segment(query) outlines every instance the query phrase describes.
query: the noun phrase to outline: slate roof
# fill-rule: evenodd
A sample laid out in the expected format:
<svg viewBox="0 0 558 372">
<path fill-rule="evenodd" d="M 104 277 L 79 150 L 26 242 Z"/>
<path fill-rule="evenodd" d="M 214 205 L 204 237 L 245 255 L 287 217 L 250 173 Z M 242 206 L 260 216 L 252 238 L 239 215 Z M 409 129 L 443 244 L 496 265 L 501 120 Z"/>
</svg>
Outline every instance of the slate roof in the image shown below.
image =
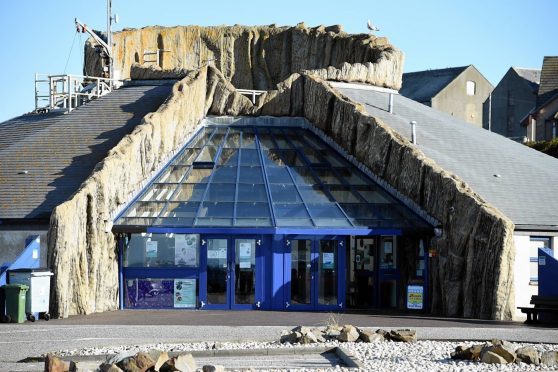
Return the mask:
<svg viewBox="0 0 558 372">
<path fill-rule="evenodd" d="M 554 185 L 558 184 L 558 159 L 549 156 L 508 139 L 502 136 L 468 124 L 447 114 L 430 108 L 400 95 L 394 96 L 394 114 L 387 113 L 388 94 L 383 92 L 336 86 L 339 90 L 353 100 L 364 105 L 369 114 L 377 117 L 400 134 L 410 140 L 411 130 L 409 120 L 417 120 L 417 138 L 418 148 L 445 169 L 455 174 L 465 181 L 482 197 L 509 217 L 516 225 L 516 229 L 525 230 L 558 230 L 558 199 L 555 194 Z"/>
<path fill-rule="evenodd" d="M 535 94 L 538 92 L 540 82 L 541 74 L 541 69 L 533 69 L 513 67 L 511 68 L 516 72 L 519 77 L 523 78 L 530 87 Z"/>
<path fill-rule="evenodd" d="M 558 94 L 558 56 L 546 56 L 543 60 L 543 64 L 541 72 L 539 92 L 538 93 L 537 106 L 540 106 L 544 104 L 553 97 Z"/>
<path fill-rule="evenodd" d="M 402 87 L 399 92 L 402 95 L 418 102 L 427 103 L 452 81 L 466 69 L 470 66 L 464 66 L 462 67 L 456 67 L 441 69 L 430 70 L 407 73 L 403 73 L 403 78 Z"/>
<path fill-rule="evenodd" d="M 155 111 L 163 103 L 170 93 L 171 86 L 133 86 L 120 88 L 65 115 L 57 113 L 23 115 L 0 124 L 0 219 L 48 219 L 54 207 L 68 199 L 91 173 L 95 166 L 125 135 L 130 133 L 147 113 Z"/>
</svg>

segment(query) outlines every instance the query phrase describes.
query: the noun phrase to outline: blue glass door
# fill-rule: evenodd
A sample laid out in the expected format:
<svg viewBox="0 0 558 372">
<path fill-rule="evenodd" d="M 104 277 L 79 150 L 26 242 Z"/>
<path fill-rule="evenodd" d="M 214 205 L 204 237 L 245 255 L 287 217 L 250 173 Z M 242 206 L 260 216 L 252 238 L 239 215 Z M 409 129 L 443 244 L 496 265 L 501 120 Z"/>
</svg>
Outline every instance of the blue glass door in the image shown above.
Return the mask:
<svg viewBox="0 0 558 372">
<path fill-rule="evenodd" d="M 257 307 L 259 295 L 261 291 L 258 284 L 261 280 L 257 267 L 257 263 L 261 254 L 260 248 L 263 240 L 261 236 L 203 236 L 202 241 L 201 266 L 205 269 L 202 274 L 200 295 L 203 309 L 252 309 Z"/>
<path fill-rule="evenodd" d="M 398 308 L 398 285 L 400 277 L 400 271 L 398 267 L 398 254 L 396 242 L 396 238 L 393 236 L 381 236 L 379 240 L 378 253 L 378 299 L 377 303 L 380 308 Z"/>
<path fill-rule="evenodd" d="M 287 297 L 285 304 L 286 310 L 337 310 L 343 308 L 344 288 L 343 282 L 344 274 L 344 260 L 345 256 L 344 243 L 344 238 L 330 237 L 298 237 L 287 237 L 286 242 L 285 278 L 288 283 L 287 290 Z"/>
</svg>

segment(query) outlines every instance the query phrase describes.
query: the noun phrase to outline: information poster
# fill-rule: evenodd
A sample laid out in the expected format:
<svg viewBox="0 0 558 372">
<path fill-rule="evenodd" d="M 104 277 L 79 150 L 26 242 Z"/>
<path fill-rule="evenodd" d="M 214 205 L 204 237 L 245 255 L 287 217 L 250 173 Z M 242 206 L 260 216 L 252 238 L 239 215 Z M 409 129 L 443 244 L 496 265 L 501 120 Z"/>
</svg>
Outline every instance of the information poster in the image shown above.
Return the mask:
<svg viewBox="0 0 558 372">
<path fill-rule="evenodd" d="M 174 308 L 196 308 L 196 279 L 174 279 Z"/>
<path fill-rule="evenodd" d="M 146 258 L 157 258 L 158 254 L 158 242 L 156 241 L 146 241 L 145 251 L 146 253 Z"/>
<path fill-rule="evenodd" d="M 322 256 L 323 257 L 322 262 L 322 267 L 324 270 L 329 269 L 334 269 L 335 263 L 335 255 L 334 253 L 330 253 L 324 252 Z"/>
<path fill-rule="evenodd" d="M 208 249 L 207 255 L 208 259 L 226 259 L 227 257 L 227 248 L 225 247 L 221 247 L 223 248 L 216 248 Z"/>
<path fill-rule="evenodd" d="M 424 291 L 423 286 L 409 285 L 407 288 L 407 309 L 421 310 L 423 309 Z"/>
<path fill-rule="evenodd" d="M 190 234 L 186 235 L 182 234 L 176 234 L 175 237 L 175 265 L 183 265 L 193 267 L 197 266 L 197 234 Z"/>
<path fill-rule="evenodd" d="M 242 242 L 244 243 L 239 243 L 239 263 L 240 269 L 250 269 L 251 267 L 252 244 L 250 243 Z"/>
</svg>

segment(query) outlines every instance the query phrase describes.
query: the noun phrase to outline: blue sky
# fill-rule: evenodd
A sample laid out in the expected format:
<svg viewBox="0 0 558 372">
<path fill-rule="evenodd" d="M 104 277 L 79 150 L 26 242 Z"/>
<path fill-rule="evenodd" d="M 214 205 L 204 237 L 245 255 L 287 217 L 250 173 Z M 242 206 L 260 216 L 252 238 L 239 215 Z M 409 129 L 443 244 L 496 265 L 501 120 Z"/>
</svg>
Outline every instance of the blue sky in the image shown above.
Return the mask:
<svg viewBox="0 0 558 372">
<path fill-rule="evenodd" d="M 281 25 L 294 25 L 303 20 L 308 26 L 342 24 L 349 33 L 366 33 L 366 22 L 368 18 L 381 29 L 378 35 L 385 36 L 406 55 L 405 71 L 412 71 L 474 64 L 495 86 L 510 66 L 540 68 L 544 55 L 558 55 L 557 0 L 382 0 L 309 1 L 297 0 L 265 1 L 221 0 L 217 1 L 141 0 L 113 0 L 113 9 L 120 15 L 120 22 L 115 29 L 153 25 L 171 26 L 196 24 L 203 25 L 237 24 L 256 25 L 276 24 Z M 76 17 L 95 28 L 105 29 L 105 0 L 0 0 L 0 83 L 0 122 L 34 109 L 34 72 L 61 74 L 67 64 L 66 73 L 81 74 L 85 35 L 76 36 L 73 21 Z"/>
</svg>

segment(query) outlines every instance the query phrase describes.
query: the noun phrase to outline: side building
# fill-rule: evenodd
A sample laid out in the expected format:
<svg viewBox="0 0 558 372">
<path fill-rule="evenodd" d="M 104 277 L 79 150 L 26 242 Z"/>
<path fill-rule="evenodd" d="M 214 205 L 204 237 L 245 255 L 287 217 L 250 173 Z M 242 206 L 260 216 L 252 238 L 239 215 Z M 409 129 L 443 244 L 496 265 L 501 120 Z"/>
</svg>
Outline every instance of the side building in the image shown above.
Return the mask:
<svg viewBox="0 0 558 372">
<path fill-rule="evenodd" d="M 534 69 L 511 67 L 497 85 L 484 103 L 484 107 L 483 128 L 520 142 L 526 141 L 527 133 L 526 128 L 521 125 L 521 121 L 536 105 L 541 75 L 541 69 Z"/>
<path fill-rule="evenodd" d="M 529 141 L 548 141 L 558 137 L 558 56 L 545 56 L 541 72 L 540 85 L 536 101 L 536 106 L 529 112 L 524 117 L 521 122 L 522 126 L 526 128 L 527 137 Z"/>
<path fill-rule="evenodd" d="M 483 103 L 494 88 L 490 83 L 472 64 L 468 66 L 404 73 L 402 86 L 399 94 L 448 114 L 479 127 L 483 126 Z"/>
</svg>

